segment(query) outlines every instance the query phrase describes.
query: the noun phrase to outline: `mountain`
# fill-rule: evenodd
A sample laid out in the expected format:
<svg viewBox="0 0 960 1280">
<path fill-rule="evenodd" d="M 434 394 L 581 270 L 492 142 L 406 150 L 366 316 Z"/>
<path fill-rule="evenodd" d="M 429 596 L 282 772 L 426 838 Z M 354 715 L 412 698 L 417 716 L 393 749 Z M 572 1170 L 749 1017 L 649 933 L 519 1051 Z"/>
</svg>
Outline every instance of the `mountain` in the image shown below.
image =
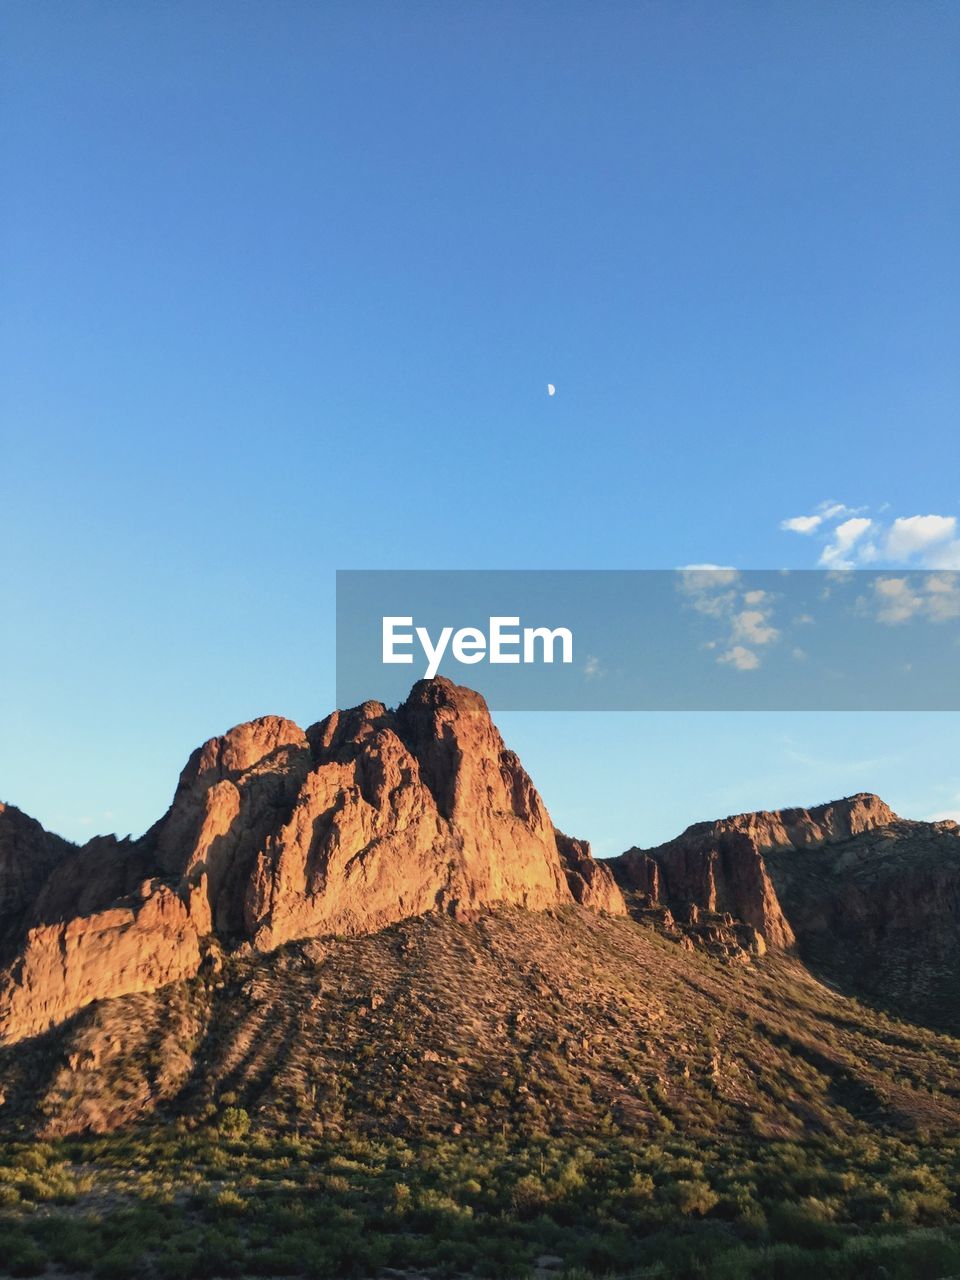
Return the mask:
<svg viewBox="0 0 960 1280">
<path fill-rule="evenodd" d="M 694 825 L 674 840 L 652 849 L 633 848 L 608 863 L 637 916 L 644 919 L 666 911 L 694 942 L 722 953 L 744 947 L 755 952 L 769 945 L 797 954 L 820 977 L 913 1020 L 960 1032 L 960 827 L 953 821 L 930 823 L 901 820 L 878 796 L 863 793 L 814 808 L 752 813 Z"/>
<path fill-rule="evenodd" d="M 78 849 L 57 839 L 12 808 L 0 812 L 0 960 L 0 1039 L 10 1042 L 44 1031 L 95 1000 L 156 989 L 196 975 L 205 955 L 246 942 L 263 952 L 295 938 L 373 932 L 404 918 L 438 910 L 460 917 L 498 903 L 537 909 L 573 902 L 621 914 L 626 908 L 609 870 L 592 859 L 587 845 L 556 832 L 542 801 L 516 756 L 506 749 L 479 694 L 439 679 L 419 683 L 395 712 L 374 701 L 331 716 L 305 730 L 280 717 L 262 717 L 207 742 L 189 757 L 167 814 L 136 843 L 100 836 Z"/>
<path fill-rule="evenodd" d="M 439 679 L 419 683 L 395 711 L 371 701 L 302 730 L 284 718 L 264 717 L 210 740 L 189 757 L 167 814 L 137 842 L 100 836 L 79 848 L 52 836 L 15 808 L 0 809 L 0 1129 L 58 1134 L 105 1131 L 155 1113 L 200 1122 L 233 1100 L 264 1123 L 325 1131 L 492 1132 L 499 1126 L 577 1132 L 605 1123 L 639 1134 L 680 1125 L 688 1132 L 851 1133 L 865 1126 L 956 1132 L 960 1127 L 957 1044 L 960 935 L 960 833 L 955 823 L 908 823 L 867 793 L 816 808 L 750 814 L 694 825 L 672 842 L 599 862 L 585 842 L 557 832 L 531 780 L 501 739 L 479 694 Z"/>
</svg>

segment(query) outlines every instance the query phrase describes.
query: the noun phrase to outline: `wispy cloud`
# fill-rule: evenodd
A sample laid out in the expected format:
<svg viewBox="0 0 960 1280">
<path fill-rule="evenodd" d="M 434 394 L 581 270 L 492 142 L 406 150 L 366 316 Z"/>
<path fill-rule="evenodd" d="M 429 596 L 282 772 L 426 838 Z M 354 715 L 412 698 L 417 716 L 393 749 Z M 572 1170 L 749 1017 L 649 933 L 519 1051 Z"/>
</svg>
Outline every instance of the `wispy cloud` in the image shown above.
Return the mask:
<svg viewBox="0 0 960 1280">
<path fill-rule="evenodd" d="M 792 517 L 781 521 L 780 528 L 784 530 L 805 534 L 813 533 L 823 523 L 823 517 L 818 515 Z"/>
<path fill-rule="evenodd" d="M 592 680 L 601 677 L 605 672 L 599 658 L 593 655 L 588 655 L 584 667 L 584 674 L 587 680 Z"/>
<path fill-rule="evenodd" d="M 872 520 L 866 517 L 852 517 L 835 526 L 832 539 L 822 551 L 819 562 L 822 567 L 833 569 L 846 569 L 853 568 L 855 563 L 854 554 L 858 545 L 873 525 Z"/>
<path fill-rule="evenodd" d="M 805 534 L 812 534 L 826 524 L 832 521 L 836 521 L 845 516 L 851 516 L 859 514 L 859 509 L 851 509 L 844 504 L 831 501 L 825 501 L 819 505 L 813 514 L 789 517 L 781 521 L 780 526 L 782 530 Z"/>
</svg>

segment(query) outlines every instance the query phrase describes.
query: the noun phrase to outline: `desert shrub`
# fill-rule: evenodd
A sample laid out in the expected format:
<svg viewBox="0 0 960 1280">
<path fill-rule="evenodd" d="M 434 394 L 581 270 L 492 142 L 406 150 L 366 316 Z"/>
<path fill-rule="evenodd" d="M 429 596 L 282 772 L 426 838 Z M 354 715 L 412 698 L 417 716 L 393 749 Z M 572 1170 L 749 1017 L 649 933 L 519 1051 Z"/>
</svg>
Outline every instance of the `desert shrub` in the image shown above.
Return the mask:
<svg viewBox="0 0 960 1280">
<path fill-rule="evenodd" d="M 228 1139 L 237 1140 L 246 1136 L 250 1129 L 251 1123 L 249 1115 L 243 1108 L 236 1106 L 227 1106 L 222 1113 L 218 1127 L 221 1134 Z"/>
<path fill-rule="evenodd" d="M 705 1216 L 718 1204 L 719 1197 L 707 1181 L 700 1178 L 679 1179 L 663 1189 L 664 1198 L 680 1214 L 686 1216 Z"/>
<path fill-rule="evenodd" d="M 115 1245 L 96 1259 L 91 1272 L 96 1280 L 135 1280 L 143 1275 L 146 1268 L 143 1250 L 135 1242 L 124 1241 Z"/>
<path fill-rule="evenodd" d="M 775 1241 L 798 1245 L 806 1249 L 824 1249 L 840 1244 L 843 1239 L 843 1232 L 829 1218 L 822 1207 L 812 1201 L 803 1204 L 785 1203 L 774 1206 L 768 1214 L 768 1221 L 771 1238 Z"/>
<path fill-rule="evenodd" d="M 29 1237 L 25 1232 L 0 1222 L 0 1237 L 3 1247 L 2 1262 L 9 1274 L 15 1277 L 28 1277 L 42 1274 L 46 1268 L 45 1255 Z"/>
<path fill-rule="evenodd" d="M 512 1193 L 512 1208 L 521 1221 L 529 1219 L 544 1211 L 550 1203 L 551 1198 L 541 1178 L 532 1174 L 527 1174 L 517 1180 Z"/>
</svg>

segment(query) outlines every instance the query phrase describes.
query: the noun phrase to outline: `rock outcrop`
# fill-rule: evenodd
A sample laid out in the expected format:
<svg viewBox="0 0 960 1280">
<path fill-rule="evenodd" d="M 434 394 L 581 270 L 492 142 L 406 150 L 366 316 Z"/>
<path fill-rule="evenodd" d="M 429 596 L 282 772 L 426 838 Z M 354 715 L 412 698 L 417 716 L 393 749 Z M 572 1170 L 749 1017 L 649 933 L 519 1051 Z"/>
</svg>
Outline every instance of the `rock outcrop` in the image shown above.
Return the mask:
<svg viewBox="0 0 960 1280">
<path fill-rule="evenodd" d="M 765 856 L 768 870 L 783 909 L 793 928 L 798 955 L 813 971 L 837 986 L 912 1020 L 960 1034 L 960 828 L 952 821 L 929 823 L 895 819 L 888 824 L 861 831 L 845 841 L 832 842 L 795 852 L 788 849 L 772 850 Z"/>
<path fill-rule="evenodd" d="M 719 955 L 758 954 L 768 946 L 793 952 L 815 973 L 837 986 L 906 1017 L 955 1032 L 960 1030 L 960 828 L 953 822 L 924 823 L 902 820 L 876 795 L 863 793 L 816 808 L 750 813 L 692 826 L 676 839 L 653 849 L 631 849 L 608 863 L 635 916 L 655 924 L 667 920 L 668 932 Z"/>
<path fill-rule="evenodd" d="M 0 973 L 0 1039 L 11 1041 L 42 1031 L 96 999 L 148 991 L 197 972 L 205 948 L 250 942 L 261 951 L 301 937 L 372 932 L 407 917 L 438 911 L 457 916 L 502 903 L 536 910 L 572 902 L 622 915 L 625 903 L 609 869 L 593 860 L 586 844 L 558 835 L 536 790 L 515 754 L 506 749 L 481 696 L 441 678 L 417 684 L 406 701 L 393 712 L 375 701 L 331 716 L 305 730 L 277 716 L 238 726 L 195 751 L 184 768 L 169 812 L 138 842 L 101 837 L 78 849 L 54 838 L 20 814 L 0 829 L 0 918 L 7 920 L 7 963 Z"/>
<path fill-rule="evenodd" d="M 653 849 L 631 849 L 609 862 L 619 886 L 642 897 L 651 905 L 667 905 L 678 919 L 688 919 L 691 909 L 714 914 L 726 914 L 753 927 L 769 945 L 786 950 L 795 943 L 795 931 L 781 903 L 766 862 L 770 852 L 796 851 L 836 844 L 898 821 L 892 810 L 876 796 L 864 793 L 815 808 L 749 813 L 693 825 L 674 840 Z"/>
<path fill-rule="evenodd" d="M 166 984 L 195 974 L 201 961 L 200 939 L 186 904 L 174 890 L 157 882 L 145 882 L 138 897 L 95 913 L 29 929 L 19 957 L 0 980 L 0 1041 L 14 1041 L 43 1031 L 95 1000 L 155 990 Z"/>
<path fill-rule="evenodd" d="M 586 843 L 558 832 L 517 756 L 506 748 L 480 695 L 441 679 L 420 682 L 396 710 L 374 701 L 334 714 L 304 730 L 280 717 L 262 717 L 210 740 L 190 756 L 166 815 L 137 842 L 103 835 L 79 848 L 47 833 L 18 809 L 0 805 L 0 1041 L 12 1042 L 45 1031 L 97 1000 L 148 993 L 192 976 L 226 949 L 266 952 L 295 939 L 370 934 L 407 918 L 440 913 L 468 921 L 488 907 L 511 905 L 535 910 L 574 905 L 614 915 L 631 913 L 690 947 L 729 959 L 747 959 L 771 949 L 792 952 L 835 984 L 949 1029 L 960 1029 L 960 831 L 955 824 L 904 823 L 876 796 L 862 794 L 816 808 L 746 814 L 692 826 L 674 841 L 598 863 Z"/>
<path fill-rule="evenodd" d="M 23 912 L 34 902 L 45 880 L 56 865 L 75 848 L 69 843 L 45 831 L 40 824 L 13 806 L 0 803 L 0 956 L 4 949 L 4 942 L 8 934 L 15 929 Z"/>
<path fill-rule="evenodd" d="M 555 834 L 569 890 L 575 900 L 585 907 L 614 914 L 624 914 L 625 906 L 623 896 L 608 865 L 593 858 L 588 842 L 574 839 L 557 830 Z"/>
</svg>

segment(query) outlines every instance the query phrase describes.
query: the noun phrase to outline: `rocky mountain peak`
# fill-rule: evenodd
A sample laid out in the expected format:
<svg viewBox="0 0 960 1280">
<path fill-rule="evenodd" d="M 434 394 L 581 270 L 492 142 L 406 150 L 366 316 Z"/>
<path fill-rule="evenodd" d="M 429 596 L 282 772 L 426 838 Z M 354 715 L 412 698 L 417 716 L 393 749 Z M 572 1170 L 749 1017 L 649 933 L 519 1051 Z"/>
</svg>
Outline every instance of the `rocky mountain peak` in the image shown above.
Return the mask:
<svg viewBox="0 0 960 1280">
<path fill-rule="evenodd" d="M 41 1030 L 95 999 L 156 988 L 195 972 L 205 948 L 247 942 L 264 951 L 296 938 L 372 932 L 405 918 L 438 911 L 458 916 L 503 903 L 536 910 L 572 903 L 623 914 L 624 902 L 608 868 L 593 861 L 587 844 L 558 836 L 543 802 L 515 754 L 506 749 L 481 695 L 440 678 L 418 683 L 395 711 L 376 701 L 332 714 L 304 731 L 289 720 L 269 715 L 237 726 L 194 751 L 183 771 L 169 811 L 139 842 L 96 841 L 64 858 L 28 858 L 25 850 L 55 840 L 26 818 L 14 832 L 10 867 L 34 866 L 33 879 L 20 878 L 2 940 L 12 963 L 0 975 L 0 1036 L 11 1040 Z M 0 821 L 0 876 L 4 865 L 4 826 Z"/>
</svg>

